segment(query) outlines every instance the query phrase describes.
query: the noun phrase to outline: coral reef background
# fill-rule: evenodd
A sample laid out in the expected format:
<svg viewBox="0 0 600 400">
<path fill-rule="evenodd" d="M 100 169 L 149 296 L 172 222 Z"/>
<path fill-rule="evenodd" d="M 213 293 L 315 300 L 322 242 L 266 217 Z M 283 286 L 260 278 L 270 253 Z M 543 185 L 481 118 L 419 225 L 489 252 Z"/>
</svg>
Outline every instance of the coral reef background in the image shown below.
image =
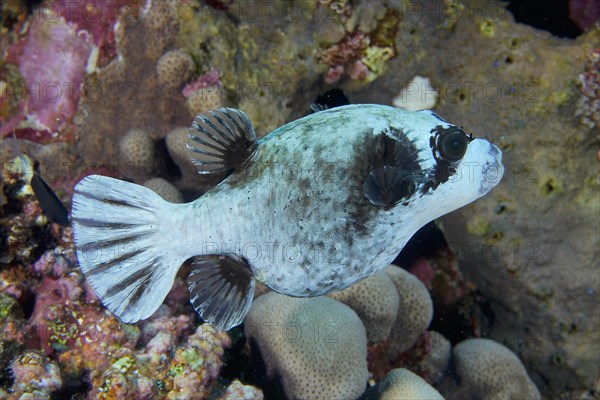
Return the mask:
<svg viewBox="0 0 600 400">
<path fill-rule="evenodd" d="M 233 0 L 69 0 L 32 2 L 9 0 L 2 2 L 0 42 L 0 326 L 0 398 L 217 398 L 221 399 L 300 398 L 390 398 L 394 396 L 579 399 L 600 397 L 600 46 L 598 2 L 582 0 L 563 1 L 565 11 L 556 35 L 539 28 L 560 16 L 526 2 L 438 0 L 428 1 L 309 0 L 260 2 Z M 507 174 L 491 194 L 423 229 L 388 269 L 344 291 L 319 299 L 287 299 L 262 289 L 245 325 L 224 334 L 201 322 L 188 301 L 184 266 L 163 306 L 149 320 L 126 325 L 103 308 L 77 267 L 70 227 L 54 223 L 44 213 L 30 185 L 33 165 L 67 207 L 75 184 L 87 174 L 100 173 L 146 185 L 172 202 L 191 201 L 223 178 L 197 175 L 183 143 L 194 115 L 223 106 L 239 107 L 251 117 L 259 136 L 306 114 L 315 98 L 333 88 L 342 89 L 352 102 L 420 106 L 434 104 L 435 112 L 502 147 Z M 321 328 L 295 337 L 295 325 Z M 276 336 L 264 334 L 269 325 Z M 468 168 L 460 178 L 469 179 Z"/>
</svg>

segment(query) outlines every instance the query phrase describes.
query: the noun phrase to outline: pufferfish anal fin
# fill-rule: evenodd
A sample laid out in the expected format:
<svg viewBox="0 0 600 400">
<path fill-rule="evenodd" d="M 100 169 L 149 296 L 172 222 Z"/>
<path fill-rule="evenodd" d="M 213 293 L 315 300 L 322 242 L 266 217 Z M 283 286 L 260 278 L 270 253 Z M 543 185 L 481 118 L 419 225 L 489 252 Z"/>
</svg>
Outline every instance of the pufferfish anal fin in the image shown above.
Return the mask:
<svg viewBox="0 0 600 400">
<path fill-rule="evenodd" d="M 195 119 L 189 131 L 187 146 L 190 152 L 192 162 L 196 165 L 198 173 L 205 174 L 229 172 L 240 169 L 257 151 L 258 145 L 251 121 L 243 111 L 231 108 L 220 108 L 204 115 L 200 114 Z"/>
<path fill-rule="evenodd" d="M 418 151 L 414 143 L 409 140 L 402 131 L 392 132 L 393 138 L 385 134 L 381 134 L 379 152 L 364 183 L 365 196 L 374 205 L 386 208 L 392 207 L 401 202 L 407 202 L 417 190 L 418 186 L 424 179 L 424 175 L 419 164 Z"/>
<path fill-rule="evenodd" d="M 255 282 L 250 268 L 246 261 L 233 256 L 212 256 L 208 257 L 199 257 L 192 262 L 192 269 L 188 277 L 188 285 L 190 293 L 190 300 L 195 309 L 205 321 L 214 325 L 217 329 L 226 331 L 241 323 L 248 312 L 254 296 Z"/>
</svg>

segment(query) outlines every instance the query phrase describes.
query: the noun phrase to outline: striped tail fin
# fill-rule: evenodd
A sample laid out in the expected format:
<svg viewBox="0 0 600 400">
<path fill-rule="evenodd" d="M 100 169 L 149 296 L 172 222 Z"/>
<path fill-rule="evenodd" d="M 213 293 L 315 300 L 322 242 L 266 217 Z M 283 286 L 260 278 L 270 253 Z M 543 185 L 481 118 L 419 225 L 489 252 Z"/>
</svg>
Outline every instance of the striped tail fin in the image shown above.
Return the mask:
<svg viewBox="0 0 600 400">
<path fill-rule="evenodd" d="M 123 321 L 129 323 L 150 317 L 162 303 L 172 286 L 176 273 L 185 259 L 172 248 L 172 230 L 169 221 L 176 205 L 167 202 L 151 190 L 139 185 L 103 176 L 93 175 L 85 178 L 75 187 L 72 210 L 74 237 L 80 266 L 86 278 L 106 307 Z"/>
</svg>

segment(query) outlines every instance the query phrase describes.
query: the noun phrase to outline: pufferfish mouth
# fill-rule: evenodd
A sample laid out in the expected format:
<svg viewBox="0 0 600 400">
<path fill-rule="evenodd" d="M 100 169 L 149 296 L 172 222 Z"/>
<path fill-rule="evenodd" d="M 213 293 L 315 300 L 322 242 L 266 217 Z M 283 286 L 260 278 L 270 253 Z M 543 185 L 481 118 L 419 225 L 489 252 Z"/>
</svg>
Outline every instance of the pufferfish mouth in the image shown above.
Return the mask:
<svg viewBox="0 0 600 400">
<path fill-rule="evenodd" d="M 504 171 L 504 167 L 502 163 L 502 151 L 495 145 L 488 142 L 489 148 L 487 152 L 489 159 L 482 167 L 482 180 L 479 189 L 479 194 L 484 195 L 497 185 L 503 177 Z"/>
</svg>

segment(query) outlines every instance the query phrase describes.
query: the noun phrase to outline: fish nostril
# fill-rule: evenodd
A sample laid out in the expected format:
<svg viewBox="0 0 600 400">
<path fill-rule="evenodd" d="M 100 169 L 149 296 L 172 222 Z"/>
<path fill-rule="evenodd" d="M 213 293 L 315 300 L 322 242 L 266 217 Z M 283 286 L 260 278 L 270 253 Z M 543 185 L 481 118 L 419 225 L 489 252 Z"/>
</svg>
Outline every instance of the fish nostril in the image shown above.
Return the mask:
<svg viewBox="0 0 600 400">
<path fill-rule="evenodd" d="M 489 153 L 494 156 L 502 155 L 501 154 L 501 152 L 499 148 L 495 145 L 490 143 L 490 148 Z"/>
</svg>

